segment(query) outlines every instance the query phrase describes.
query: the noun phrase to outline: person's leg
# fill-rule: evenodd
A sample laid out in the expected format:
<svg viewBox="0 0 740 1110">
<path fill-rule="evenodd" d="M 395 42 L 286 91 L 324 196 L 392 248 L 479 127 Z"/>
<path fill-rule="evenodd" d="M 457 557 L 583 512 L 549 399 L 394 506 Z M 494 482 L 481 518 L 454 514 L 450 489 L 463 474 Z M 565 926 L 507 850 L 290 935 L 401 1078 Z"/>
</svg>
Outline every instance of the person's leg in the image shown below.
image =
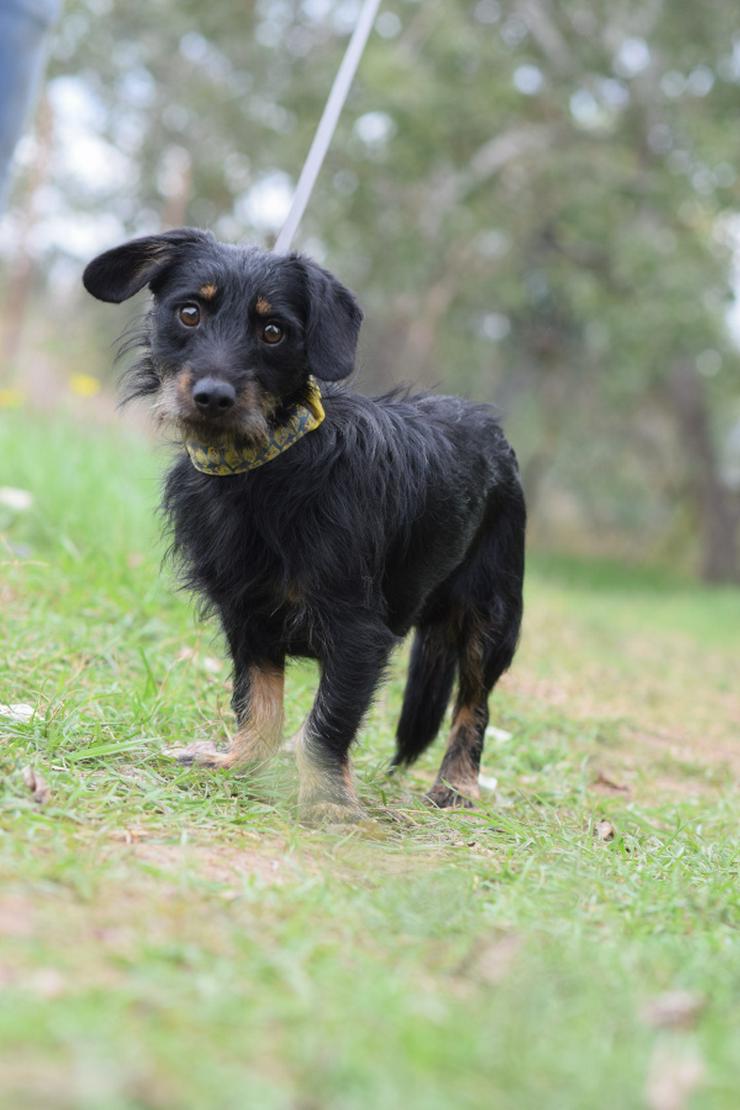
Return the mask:
<svg viewBox="0 0 740 1110">
<path fill-rule="evenodd" d="M 56 19 L 60 9 L 60 0 L 5 0 L 0 6 L 0 210 L 2 210 L 8 190 L 12 157 L 29 115 L 45 60 L 47 32 Z"/>
</svg>

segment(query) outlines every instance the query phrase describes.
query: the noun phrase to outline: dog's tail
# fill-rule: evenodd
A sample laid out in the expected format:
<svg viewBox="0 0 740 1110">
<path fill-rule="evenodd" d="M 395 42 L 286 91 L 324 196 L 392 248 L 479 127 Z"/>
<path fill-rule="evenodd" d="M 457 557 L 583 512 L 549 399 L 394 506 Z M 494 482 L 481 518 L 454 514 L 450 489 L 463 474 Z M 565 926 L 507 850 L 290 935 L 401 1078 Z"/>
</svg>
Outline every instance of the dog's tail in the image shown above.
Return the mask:
<svg viewBox="0 0 740 1110">
<path fill-rule="evenodd" d="M 440 625 L 425 625 L 416 631 L 412 647 L 410 664 L 401 715 L 397 731 L 397 747 L 393 762 L 394 766 L 413 763 L 435 738 L 449 701 L 455 677 L 457 659 L 455 645 L 446 628 Z"/>
</svg>

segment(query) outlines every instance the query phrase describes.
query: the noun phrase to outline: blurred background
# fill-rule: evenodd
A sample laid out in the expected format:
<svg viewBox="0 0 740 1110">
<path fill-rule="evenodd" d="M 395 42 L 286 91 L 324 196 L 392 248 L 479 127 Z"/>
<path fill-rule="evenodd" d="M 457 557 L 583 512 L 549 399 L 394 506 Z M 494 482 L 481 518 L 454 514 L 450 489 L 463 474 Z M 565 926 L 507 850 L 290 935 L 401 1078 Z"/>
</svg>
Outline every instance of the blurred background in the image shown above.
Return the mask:
<svg viewBox="0 0 740 1110">
<path fill-rule="evenodd" d="M 357 387 L 370 394 L 406 381 L 497 403 L 519 456 L 530 506 L 534 548 L 662 565 L 716 582 L 739 579 L 740 467 L 740 11 L 730 0 L 691 5 L 658 0 L 445 0 L 445 4 L 386 0 L 296 243 L 338 274 L 357 293 L 366 313 Z M 28 127 L 16 150 L 12 183 L 0 224 L 0 405 L 22 422 L 41 409 L 68 410 L 88 423 L 117 421 L 111 339 L 146 302 L 116 310 L 93 303 L 82 291 L 79 274 L 89 257 L 125 238 L 180 224 L 204 225 L 226 240 L 273 243 L 359 7 L 357 0 L 260 0 L 240 5 L 168 0 L 67 0 L 48 40 L 49 59 Z"/>
</svg>

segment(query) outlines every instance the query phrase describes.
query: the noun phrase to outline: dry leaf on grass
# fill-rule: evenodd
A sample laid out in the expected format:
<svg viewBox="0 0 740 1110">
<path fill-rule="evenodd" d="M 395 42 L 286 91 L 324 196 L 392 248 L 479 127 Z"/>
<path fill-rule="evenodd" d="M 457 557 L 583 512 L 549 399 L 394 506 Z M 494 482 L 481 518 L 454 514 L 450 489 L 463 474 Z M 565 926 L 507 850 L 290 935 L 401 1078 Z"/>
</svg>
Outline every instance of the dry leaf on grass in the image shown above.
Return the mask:
<svg viewBox="0 0 740 1110">
<path fill-rule="evenodd" d="M 647 1003 L 642 1012 L 642 1018 L 648 1024 L 656 1028 L 688 1029 L 694 1027 L 699 1016 L 706 1004 L 706 999 L 698 993 L 686 990 L 676 990 L 667 992 L 652 999 Z"/>
<path fill-rule="evenodd" d="M 646 1082 L 645 1093 L 646 1103 L 650 1110 L 683 1110 L 689 1103 L 690 1098 L 701 1082 L 704 1074 L 703 1060 L 693 1051 L 684 1049 L 681 1053 L 675 1048 L 669 1048 L 664 1045 L 657 1045 L 653 1053 Z"/>
<path fill-rule="evenodd" d="M 33 495 L 28 491 L 23 489 L 12 487 L 0 487 L 0 505 L 10 508 L 16 511 L 27 511 L 33 506 Z"/>
<path fill-rule="evenodd" d="M 510 970 L 521 947 L 521 940 L 516 934 L 506 934 L 492 943 L 486 945 L 480 953 L 476 962 L 476 970 L 481 980 L 490 985 L 495 985 L 502 981 Z"/>
<path fill-rule="evenodd" d="M 33 706 L 25 703 L 16 703 L 12 704 L 0 704 L 0 716 L 5 717 L 16 722 L 27 723 L 33 718 L 35 711 Z"/>
<path fill-rule="evenodd" d="M 185 646 L 179 651 L 176 657 L 177 661 L 185 662 L 188 661 L 199 667 L 208 674 L 213 675 L 219 674 L 223 668 L 223 661 L 215 657 L 209 656 L 200 656 L 198 651 L 194 648 Z"/>
<path fill-rule="evenodd" d="M 61 973 L 54 968 L 42 967 L 33 971 L 27 981 L 28 988 L 40 997 L 49 1000 L 57 998 L 65 991 L 65 980 Z"/>
<path fill-rule="evenodd" d="M 148 834 L 147 830 L 134 827 L 129 828 L 124 828 L 115 830 L 110 833 L 111 840 L 122 842 L 130 845 L 138 842 L 146 838 Z"/>
<path fill-rule="evenodd" d="M 494 986 L 500 983 L 510 971 L 520 950 L 522 942 L 520 937 L 513 933 L 506 933 L 479 942 L 466 954 L 456 972 L 466 979 Z"/>
<path fill-rule="evenodd" d="M 488 726 L 485 731 L 486 737 L 501 742 L 506 742 L 511 739 L 513 734 L 506 730 L 493 726 Z"/>
<path fill-rule="evenodd" d="M 597 822 L 594 831 L 597 838 L 602 841 L 610 841 L 614 839 L 615 835 L 615 830 L 613 825 L 608 821 L 604 819 Z"/>
<path fill-rule="evenodd" d="M 51 791 L 42 775 L 34 770 L 31 766 L 26 766 L 22 772 L 24 783 L 31 793 L 32 799 L 37 805 L 43 805 L 48 801 L 51 796 Z"/>
<path fill-rule="evenodd" d="M 600 788 L 606 792 L 615 793 L 622 793 L 629 794 L 630 790 L 629 786 L 617 782 L 612 779 L 603 772 L 598 771 L 591 785 L 595 788 Z"/>
</svg>

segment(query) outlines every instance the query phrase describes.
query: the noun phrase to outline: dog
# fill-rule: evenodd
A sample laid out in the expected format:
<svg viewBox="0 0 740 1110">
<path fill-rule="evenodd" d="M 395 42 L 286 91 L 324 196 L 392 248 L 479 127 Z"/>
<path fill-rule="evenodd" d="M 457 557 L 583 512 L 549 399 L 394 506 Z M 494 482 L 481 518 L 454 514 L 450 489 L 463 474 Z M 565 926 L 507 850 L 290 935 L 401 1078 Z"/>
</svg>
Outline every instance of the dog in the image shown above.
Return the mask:
<svg viewBox="0 0 740 1110">
<path fill-rule="evenodd" d="M 167 476 L 163 501 L 184 580 L 220 618 L 233 662 L 233 703 L 238 728 L 227 752 L 197 742 L 174 753 L 182 763 L 226 768 L 264 762 L 281 746 L 285 665 L 289 656 L 317 659 L 321 676 L 314 704 L 296 740 L 300 812 L 307 822 L 355 820 L 362 816 L 348 752 L 398 642 L 415 630 L 392 767 L 411 764 L 435 740 L 457 679 L 457 692 L 446 753 L 427 800 L 438 808 L 473 805 L 479 796 L 478 773 L 488 719 L 488 695 L 514 657 L 521 623 L 526 511 L 516 460 L 492 408 L 447 396 L 396 391 L 372 400 L 336 384 L 353 372 L 362 313 L 353 295 L 334 276 L 307 257 L 221 243 L 206 231 L 184 228 L 129 241 L 96 257 L 83 272 L 85 289 L 102 301 L 121 303 L 148 285 L 153 297 L 124 399 L 152 397 L 156 416 L 184 445 Z"/>
</svg>

